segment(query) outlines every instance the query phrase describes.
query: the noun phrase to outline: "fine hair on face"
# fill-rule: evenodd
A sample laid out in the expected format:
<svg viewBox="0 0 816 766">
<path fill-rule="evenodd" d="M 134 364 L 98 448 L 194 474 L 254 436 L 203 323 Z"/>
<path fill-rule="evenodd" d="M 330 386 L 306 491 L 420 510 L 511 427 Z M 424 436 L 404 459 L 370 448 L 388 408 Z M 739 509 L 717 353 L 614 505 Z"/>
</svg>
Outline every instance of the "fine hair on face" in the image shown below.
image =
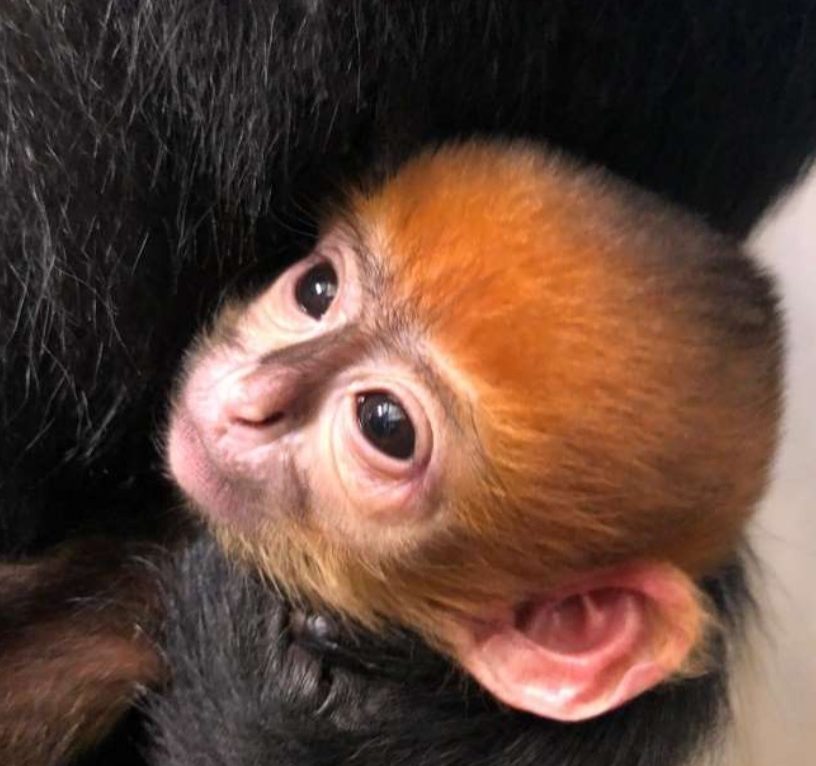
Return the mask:
<svg viewBox="0 0 816 766">
<path fill-rule="evenodd" d="M 249 302 L 230 307 L 190 356 L 168 433 L 169 470 L 228 547 L 254 562 L 291 595 L 320 603 L 373 627 L 385 618 L 418 631 L 490 686 L 499 665 L 523 643 L 524 657 L 499 673 L 513 678 L 536 666 L 540 680 L 574 672 L 557 658 L 582 654 L 609 641 L 621 649 L 611 666 L 598 654 L 604 687 L 575 693 L 586 700 L 565 717 L 594 715 L 679 672 L 696 672 L 704 663 L 708 610 L 694 583 L 732 556 L 763 487 L 776 436 L 779 386 L 779 326 L 770 283 L 735 245 L 682 212 L 608 175 L 534 145 L 473 142 L 426 151 L 383 182 L 351 191 L 328 219 L 314 251 Z M 502 679 L 492 691 L 512 704 L 559 717 L 547 706 L 520 701 Z M 590 614 L 605 616 L 590 628 Z"/>
</svg>

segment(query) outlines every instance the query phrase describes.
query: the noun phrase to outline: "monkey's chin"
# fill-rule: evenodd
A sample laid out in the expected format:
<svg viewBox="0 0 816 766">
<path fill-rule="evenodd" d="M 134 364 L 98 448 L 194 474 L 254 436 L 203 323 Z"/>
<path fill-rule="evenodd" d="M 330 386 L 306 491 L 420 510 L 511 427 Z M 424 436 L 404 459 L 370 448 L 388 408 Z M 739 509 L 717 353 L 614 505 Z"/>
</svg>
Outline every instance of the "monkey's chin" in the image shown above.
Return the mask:
<svg viewBox="0 0 816 766">
<path fill-rule="evenodd" d="M 191 419 L 182 409 L 173 414 L 167 442 L 166 459 L 172 477 L 195 508 L 209 520 L 219 525 L 227 524 L 242 532 L 255 532 L 263 520 L 263 497 L 268 494 L 240 479 L 227 475 L 208 452 L 198 431 Z"/>
</svg>

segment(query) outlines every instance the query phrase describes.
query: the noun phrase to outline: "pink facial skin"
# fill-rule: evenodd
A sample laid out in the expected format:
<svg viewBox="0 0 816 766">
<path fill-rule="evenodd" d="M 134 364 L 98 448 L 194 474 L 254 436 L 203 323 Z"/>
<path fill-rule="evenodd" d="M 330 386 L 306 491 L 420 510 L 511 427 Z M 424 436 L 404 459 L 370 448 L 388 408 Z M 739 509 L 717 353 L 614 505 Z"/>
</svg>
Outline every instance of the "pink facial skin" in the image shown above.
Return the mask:
<svg viewBox="0 0 816 766">
<path fill-rule="evenodd" d="M 237 532 L 260 549 L 277 524 L 305 524 L 347 551 L 398 554 L 443 526 L 453 504 L 440 500 L 457 485 L 451 476 L 475 479 L 473 445 L 478 442 L 472 420 L 468 426 L 449 409 L 463 403 L 472 412 L 478 408 L 478 397 L 448 359 L 420 331 L 412 333 L 407 319 L 388 325 L 395 296 L 389 294 L 387 278 L 378 283 L 377 268 L 366 271 L 348 237 L 336 230 L 319 243 L 314 254 L 295 265 L 247 306 L 228 311 L 212 338 L 191 359 L 168 426 L 167 455 L 170 472 L 195 506 L 217 526 Z M 449 613 L 447 640 L 460 665 L 502 702 L 534 714 L 571 722 L 602 714 L 672 676 L 695 646 L 702 631 L 693 583 L 683 573 L 666 563 L 641 561 L 617 569 L 597 571 L 557 591 L 550 589 L 519 602 L 517 593 L 481 614 Z M 411 425 L 410 450 L 388 450 L 373 436 L 360 407 L 361 400 L 385 396 Z M 336 292 L 316 316 L 303 306 L 303 280 L 330 263 L 336 276 Z"/>
<path fill-rule="evenodd" d="M 240 377 L 242 369 L 217 360 L 209 360 L 196 368 L 189 379 L 171 420 L 167 451 L 170 470 L 175 479 L 198 507 L 218 520 L 250 528 L 262 520 L 260 512 L 267 494 L 276 496 L 281 504 L 287 506 L 296 500 L 301 489 L 299 479 L 285 464 L 287 454 L 278 441 L 286 435 L 275 424 L 255 425 L 236 414 L 244 390 Z"/>
<path fill-rule="evenodd" d="M 314 254 L 294 265 L 243 310 L 228 312 L 232 320 L 221 343 L 207 345 L 193 358 L 170 420 L 167 442 L 167 460 L 172 476 L 203 514 L 249 533 L 283 515 L 311 518 L 323 526 L 353 538 L 371 524 L 378 526 L 410 525 L 432 513 L 431 491 L 441 458 L 443 417 L 437 400 L 408 361 L 373 352 L 366 342 L 366 312 L 362 304 L 361 274 L 353 253 L 339 234 L 332 234 L 319 243 Z M 385 392 L 399 403 L 414 428 L 414 450 L 409 459 L 395 459 L 376 447 L 362 432 L 357 415 L 358 398 L 372 392 Z M 338 291 L 325 313 L 316 319 L 296 302 L 296 286 L 318 264 L 330 263 L 337 275 Z"/>
</svg>

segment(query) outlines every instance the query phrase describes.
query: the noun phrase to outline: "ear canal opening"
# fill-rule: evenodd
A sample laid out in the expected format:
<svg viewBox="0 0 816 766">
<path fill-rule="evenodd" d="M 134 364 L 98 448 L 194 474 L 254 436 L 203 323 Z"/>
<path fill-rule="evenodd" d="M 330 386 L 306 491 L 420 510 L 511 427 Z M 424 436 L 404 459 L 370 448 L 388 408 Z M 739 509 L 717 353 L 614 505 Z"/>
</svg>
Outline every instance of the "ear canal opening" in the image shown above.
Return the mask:
<svg viewBox="0 0 816 766">
<path fill-rule="evenodd" d="M 672 565 L 649 562 L 593 573 L 579 583 L 503 611 L 504 616 L 485 625 L 463 624 L 458 637 L 457 656 L 461 664 L 494 696 L 513 707 L 556 720 L 575 721 L 601 715 L 683 672 L 689 659 L 696 656 L 704 638 L 705 610 L 692 580 Z"/>
<path fill-rule="evenodd" d="M 563 598 L 536 604 L 530 603 L 521 607 L 517 614 L 516 627 L 524 635 L 536 644 L 556 653 L 575 655 L 587 655 L 602 648 L 608 641 L 610 632 L 621 632 L 628 613 L 634 608 L 632 600 L 641 596 L 621 588 L 600 588 L 595 590 L 569 595 Z"/>
</svg>

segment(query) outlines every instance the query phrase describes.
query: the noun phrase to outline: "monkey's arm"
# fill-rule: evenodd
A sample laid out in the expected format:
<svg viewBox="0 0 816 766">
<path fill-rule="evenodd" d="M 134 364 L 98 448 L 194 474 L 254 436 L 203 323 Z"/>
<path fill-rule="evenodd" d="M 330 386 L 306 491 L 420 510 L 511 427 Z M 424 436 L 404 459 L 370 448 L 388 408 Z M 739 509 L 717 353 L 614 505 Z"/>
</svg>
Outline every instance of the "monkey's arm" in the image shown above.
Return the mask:
<svg viewBox="0 0 816 766">
<path fill-rule="evenodd" d="M 160 680 L 161 662 L 148 636 L 158 614 L 155 569 L 136 546 L 99 539 L 75 544 L 47 557 L 0 564 L 0 763 L 18 766 L 43 766 L 65 762 L 73 754 L 101 739 L 146 687 Z"/>
</svg>

